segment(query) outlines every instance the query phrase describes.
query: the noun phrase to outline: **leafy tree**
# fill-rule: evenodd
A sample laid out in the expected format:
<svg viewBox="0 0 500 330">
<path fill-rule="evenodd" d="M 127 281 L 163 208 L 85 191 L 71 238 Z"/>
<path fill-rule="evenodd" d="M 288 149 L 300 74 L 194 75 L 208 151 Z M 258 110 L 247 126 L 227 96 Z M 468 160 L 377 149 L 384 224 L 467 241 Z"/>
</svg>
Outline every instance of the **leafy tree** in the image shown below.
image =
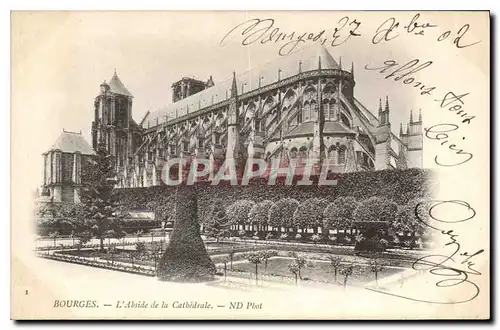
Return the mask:
<svg viewBox="0 0 500 330">
<path fill-rule="evenodd" d="M 357 207 L 358 203 L 354 197 L 347 196 L 349 197 L 340 197 L 336 199 L 330 204 L 326 208 L 324 212 L 324 225 L 327 230 L 333 229 L 340 230 L 344 230 L 344 232 L 348 229 L 352 227 L 353 214 Z"/>
<path fill-rule="evenodd" d="M 378 259 L 374 258 L 372 258 L 369 263 L 370 267 L 370 269 L 375 275 L 375 279 L 377 287 L 378 285 L 378 274 L 384 269 L 383 265 L 379 263 Z"/>
<path fill-rule="evenodd" d="M 293 218 L 293 222 L 295 226 L 302 228 L 313 228 L 316 235 L 318 232 L 318 227 L 323 227 L 323 220 L 325 208 L 327 207 L 328 203 L 325 199 L 319 198 L 311 198 L 302 202 L 294 214 Z"/>
<path fill-rule="evenodd" d="M 391 222 L 390 227 L 394 234 L 400 233 L 411 233 L 412 237 L 425 235 L 427 227 L 424 222 L 428 222 L 428 211 L 425 202 L 420 203 L 420 200 L 412 200 L 407 204 L 399 207 L 398 211 L 395 217 Z M 415 213 L 416 211 L 418 215 L 418 219 Z"/>
<path fill-rule="evenodd" d="M 278 255 L 277 251 L 271 250 L 266 250 L 261 252 L 262 259 L 264 262 L 265 271 L 267 271 L 268 261 L 271 258 Z"/>
<path fill-rule="evenodd" d="M 251 209 L 248 215 L 248 220 L 251 225 L 257 226 L 257 230 L 263 230 L 264 227 L 268 225 L 269 215 L 269 211 L 274 203 L 269 200 L 265 200 L 261 202 L 254 205 Z"/>
<path fill-rule="evenodd" d="M 232 272 L 233 268 L 233 262 L 235 254 L 234 245 L 228 253 L 228 255 L 230 262 L 230 269 Z"/>
<path fill-rule="evenodd" d="M 300 271 L 300 269 L 297 263 L 293 262 L 287 266 L 290 272 L 294 275 L 295 279 L 295 283 L 297 286 L 298 282 L 298 275 Z"/>
<path fill-rule="evenodd" d="M 53 239 L 54 243 L 54 249 L 56 246 L 56 241 L 59 236 L 59 232 L 57 231 L 53 231 L 55 232 L 51 232 L 49 235 L 49 237 Z"/>
<path fill-rule="evenodd" d="M 353 274 L 353 270 L 354 266 L 351 262 L 351 264 L 345 265 L 344 266 L 340 268 L 340 273 L 343 277 L 344 275 L 344 284 L 343 282 L 344 289 L 346 288 L 348 277 L 352 275 Z"/>
<path fill-rule="evenodd" d="M 229 232 L 230 222 L 228 221 L 228 217 L 222 201 L 217 199 L 213 204 L 211 209 L 209 213 L 205 219 L 206 223 L 204 224 L 204 228 L 207 235 L 214 238 L 219 242 L 220 239 L 229 236 Z"/>
<path fill-rule="evenodd" d="M 298 201 L 292 198 L 285 198 L 280 200 L 270 207 L 269 214 L 269 224 L 274 227 L 277 227 L 279 233 L 281 231 L 281 227 L 290 228 L 293 226 L 293 216 L 299 205 Z"/>
<path fill-rule="evenodd" d="M 294 262 L 297 266 L 298 270 L 298 276 L 302 281 L 301 270 L 308 266 L 307 260 L 302 256 L 294 252 L 293 252 L 289 255 L 291 256 L 295 259 Z"/>
<path fill-rule="evenodd" d="M 359 204 L 354 213 L 354 220 L 357 222 L 372 222 L 376 221 L 389 223 L 393 220 L 396 215 L 397 211 L 397 205 L 393 202 L 385 198 L 381 197 L 372 197 Z"/>
<path fill-rule="evenodd" d="M 327 258 L 329 259 L 330 263 L 330 264 L 334 270 L 334 278 L 335 284 L 337 281 L 337 274 L 340 267 L 341 267 L 342 259 L 341 257 L 334 255 L 328 255 Z"/>
<path fill-rule="evenodd" d="M 100 240 L 100 250 L 104 251 L 104 241 L 107 231 L 113 229 L 117 231 L 121 231 L 121 225 L 122 216 L 119 212 L 118 197 L 114 188 L 116 174 L 114 158 L 107 151 L 103 140 L 101 140 L 98 145 L 95 156 L 82 167 L 82 181 L 86 184 L 82 187 L 81 198 L 84 206 L 84 221 L 89 233 Z"/>
<path fill-rule="evenodd" d="M 257 252 L 253 252 L 246 255 L 246 259 L 251 263 L 255 264 L 255 272 L 256 284 L 258 284 L 258 266 L 262 261 L 262 256 L 261 254 Z"/>
<path fill-rule="evenodd" d="M 238 225 L 242 225 L 244 226 L 249 223 L 249 215 L 250 211 L 255 204 L 252 200 L 238 200 L 228 207 L 226 213 L 229 220 L 231 224 Z"/>
</svg>

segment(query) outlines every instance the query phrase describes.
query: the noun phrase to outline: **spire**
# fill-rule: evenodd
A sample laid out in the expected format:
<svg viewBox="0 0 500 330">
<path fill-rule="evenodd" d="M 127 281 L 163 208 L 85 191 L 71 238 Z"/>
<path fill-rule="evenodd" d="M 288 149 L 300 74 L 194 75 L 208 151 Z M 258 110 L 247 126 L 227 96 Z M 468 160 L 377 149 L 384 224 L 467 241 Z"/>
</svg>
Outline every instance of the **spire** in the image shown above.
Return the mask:
<svg viewBox="0 0 500 330">
<path fill-rule="evenodd" d="M 342 58 L 340 55 L 339 60 L 339 66 L 342 71 Z"/>
<path fill-rule="evenodd" d="M 410 115 L 410 123 L 413 123 L 413 110 L 411 110 Z"/>
<path fill-rule="evenodd" d="M 353 79 L 354 77 L 354 65 L 352 61 L 351 66 L 351 72 Z"/>
<path fill-rule="evenodd" d="M 421 123 L 422 122 L 422 118 L 421 109 L 419 109 L 419 115 L 418 119 L 419 117 L 418 121 Z"/>
<path fill-rule="evenodd" d="M 116 68 L 114 68 L 114 75 L 117 75 Z"/>
<path fill-rule="evenodd" d="M 231 97 L 233 97 L 237 96 L 237 91 L 236 74 L 234 70 L 233 73 L 233 77 L 231 91 Z"/>
<path fill-rule="evenodd" d="M 389 110 L 389 105 L 388 96 L 386 96 L 385 108 L 386 109 L 384 110 L 388 112 Z"/>
<path fill-rule="evenodd" d="M 409 123 L 407 123 L 406 130 L 406 134 L 409 135 L 410 130 Z"/>
<path fill-rule="evenodd" d="M 403 130 L 402 123 L 400 123 L 400 131 L 399 135 L 402 136 L 403 134 Z"/>
<path fill-rule="evenodd" d="M 378 112 L 381 113 L 382 111 L 382 101 L 380 97 L 379 100 L 379 105 Z"/>
</svg>

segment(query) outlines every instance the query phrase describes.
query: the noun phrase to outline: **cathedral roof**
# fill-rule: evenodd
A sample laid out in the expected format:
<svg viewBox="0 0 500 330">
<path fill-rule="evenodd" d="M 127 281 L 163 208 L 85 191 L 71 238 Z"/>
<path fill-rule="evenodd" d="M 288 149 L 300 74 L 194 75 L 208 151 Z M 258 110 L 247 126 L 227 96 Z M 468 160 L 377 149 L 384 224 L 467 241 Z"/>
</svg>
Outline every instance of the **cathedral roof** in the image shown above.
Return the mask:
<svg viewBox="0 0 500 330">
<path fill-rule="evenodd" d="M 108 84 L 110 88 L 110 91 L 116 94 L 128 96 L 132 97 L 132 95 L 127 89 L 121 81 L 117 75 L 116 71 L 115 71 L 113 76 L 109 82 Z"/>
<path fill-rule="evenodd" d="M 281 56 L 278 59 L 258 68 L 252 68 L 245 72 L 236 75 L 236 85 L 238 95 L 257 89 L 274 83 L 278 81 L 278 74 L 280 80 L 299 74 L 299 65 L 302 72 L 317 70 L 321 62 L 321 69 L 340 69 L 340 67 L 330 54 L 323 46 L 317 45 L 313 45 L 294 52 L 286 56 Z M 232 82 L 232 78 L 219 82 L 215 82 L 214 86 L 192 95 L 184 99 L 178 101 L 156 111 L 150 113 L 143 123 L 144 128 L 152 127 L 159 123 L 164 123 L 166 114 L 169 119 L 175 118 L 176 114 L 180 116 L 193 112 L 211 105 L 225 100 L 230 97 Z"/>
<path fill-rule="evenodd" d="M 81 133 L 70 132 L 62 130 L 63 132 L 56 141 L 47 152 L 59 150 L 65 153 L 73 153 L 78 152 L 85 155 L 91 155 L 96 154 L 92 148 L 89 144 L 85 139 Z"/>
</svg>

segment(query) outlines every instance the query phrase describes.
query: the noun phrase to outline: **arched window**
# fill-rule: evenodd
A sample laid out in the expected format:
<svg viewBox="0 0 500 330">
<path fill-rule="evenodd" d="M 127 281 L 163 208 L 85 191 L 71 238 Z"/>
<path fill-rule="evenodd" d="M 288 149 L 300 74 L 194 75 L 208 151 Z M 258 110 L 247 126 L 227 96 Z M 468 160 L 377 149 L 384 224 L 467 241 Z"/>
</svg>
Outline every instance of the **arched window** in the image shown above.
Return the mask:
<svg viewBox="0 0 500 330">
<path fill-rule="evenodd" d="M 297 148 L 293 147 L 290 151 L 290 158 L 295 159 L 297 156 Z"/>
<path fill-rule="evenodd" d="M 311 116 L 310 109 L 310 105 L 308 101 L 306 101 L 303 107 L 303 121 L 306 122 L 310 120 Z"/>
<path fill-rule="evenodd" d="M 302 123 L 302 111 L 304 110 L 300 110 L 297 112 L 296 119 L 298 124 Z"/>
<path fill-rule="evenodd" d="M 336 103 L 335 99 L 331 99 L 329 105 L 329 118 L 332 120 L 337 120 L 338 107 Z"/>
<path fill-rule="evenodd" d="M 328 99 L 324 99 L 322 104 L 322 108 L 324 112 L 324 115 L 325 119 L 331 119 L 330 116 L 330 106 L 329 101 Z"/>
<path fill-rule="evenodd" d="M 318 110 L 316 102 L 313 100 L 312 100 L 310 105 L 311 107 L 311 120 L 315 121 L 316 120 L 318 119 Z"/>
</svg>

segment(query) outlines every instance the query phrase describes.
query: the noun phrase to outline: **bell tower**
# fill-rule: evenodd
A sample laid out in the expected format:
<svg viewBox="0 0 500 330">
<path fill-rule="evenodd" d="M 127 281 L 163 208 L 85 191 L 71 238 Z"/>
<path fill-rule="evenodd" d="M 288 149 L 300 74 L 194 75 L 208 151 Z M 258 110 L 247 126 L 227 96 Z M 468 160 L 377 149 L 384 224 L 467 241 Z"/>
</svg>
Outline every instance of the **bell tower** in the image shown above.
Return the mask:
<svg viewBox="0 0 500 330">
<path fill-rule="evenodd" d="M 105 80 L 100 86 L 100 94 L 95 98 L 94 107 L 94 120 L 92 124 L 92 146 L 96 151 L 99 141 L 105 142 L 106 148 L 111 155 L 115 157 L 117 167 L 121 167 L 127 165 L 129 160 L 131 145 L 131 138 L 132 102 L 133 97 L 121 81 L 115 71 L 108 84 Z"/>
</svg>

